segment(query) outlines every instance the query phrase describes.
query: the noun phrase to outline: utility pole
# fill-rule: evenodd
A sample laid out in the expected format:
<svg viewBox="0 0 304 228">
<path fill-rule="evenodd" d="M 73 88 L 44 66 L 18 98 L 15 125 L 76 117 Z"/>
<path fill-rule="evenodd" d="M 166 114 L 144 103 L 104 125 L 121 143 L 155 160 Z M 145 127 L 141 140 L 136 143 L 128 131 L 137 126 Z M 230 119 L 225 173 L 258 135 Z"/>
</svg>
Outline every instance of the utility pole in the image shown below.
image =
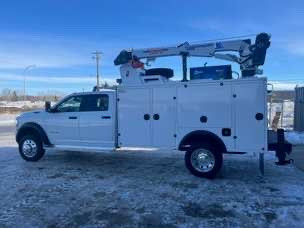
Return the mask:
<svg viewBox="0 0 304 228">
<path fill-rule="evenodd" d="M 95 56 L 91 57 L 96 60 L 96 77 L 97 81 L 96 85 L 96 89 L 98 92 L 100 87 L 99 72 L 99 61 L 101 57 L 101 53 L 102 55 L 103 53 L 99 51 L 98 51 L 91 53 Z"/>
<path fill-rule="evenodd" d="M 24 69 L 23 74 L 24 78 L 23 87 L 23 101 L 25 106 L 26 94 L 26 76 L 27 70 L 28 72 L 31 68 L 35 68 L 37 66 L 35 65 L 29 65 Z"/>
</svg>

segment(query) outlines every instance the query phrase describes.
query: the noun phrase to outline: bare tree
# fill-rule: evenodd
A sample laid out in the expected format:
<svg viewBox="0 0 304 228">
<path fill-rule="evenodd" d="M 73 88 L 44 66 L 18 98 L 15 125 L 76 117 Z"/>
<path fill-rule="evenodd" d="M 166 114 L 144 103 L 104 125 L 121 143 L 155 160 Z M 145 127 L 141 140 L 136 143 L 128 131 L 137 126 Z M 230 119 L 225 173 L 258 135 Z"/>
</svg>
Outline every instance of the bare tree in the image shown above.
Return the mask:
<svg viewBox="0 0 304 228">
<path fill-rule="evenodd" d="M 14 101 L 18 101 L 18 96 L 16 91 L 15 90 L 12 92 L 11 99 L 9 100 L 16 102 Z"/>
<path fill-rule="evenodd" d="M 2 88 L 1 95 L 1 100 L 8 101 L 10 100 L 10 98 L 12 91 L 10 89 L 6 88 L 4 88 L 3 90 Z"/>
</svg>

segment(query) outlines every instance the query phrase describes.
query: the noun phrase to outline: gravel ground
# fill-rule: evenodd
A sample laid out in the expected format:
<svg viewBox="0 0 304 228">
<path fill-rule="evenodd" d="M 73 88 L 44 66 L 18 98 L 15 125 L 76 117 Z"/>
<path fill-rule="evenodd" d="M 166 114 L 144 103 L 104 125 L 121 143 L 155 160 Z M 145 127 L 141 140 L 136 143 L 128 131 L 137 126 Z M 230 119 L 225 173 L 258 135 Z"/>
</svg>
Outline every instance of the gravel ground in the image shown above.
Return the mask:
<svg viewBox="0 0 304 228">
<path fill-rule="evenodd" d="M 304 173 L 292 165 L 281 167 L 274 165 L 275 157 L 271 154 L 266 155 L 266 176 L 260 177 L 258 171 L 258 157 L 246 155 L 225 155 L 224 169 L 216 180 L 208 180 L 197 178 L 189 174 L 184 165 L 182 152 L 158 151 L 123 151 L 112 153 L 98 153 L 47 151 L 46 155 L 41 161 L 34 163 L 25 162 L 20 158 L 12 133 L 4 132 L 0 130 L 0 177 L 1 181 L 0 190 L 0 227 L 136 227 L 286 227 L 302 227 L 304 222 Z"/>
</svg>

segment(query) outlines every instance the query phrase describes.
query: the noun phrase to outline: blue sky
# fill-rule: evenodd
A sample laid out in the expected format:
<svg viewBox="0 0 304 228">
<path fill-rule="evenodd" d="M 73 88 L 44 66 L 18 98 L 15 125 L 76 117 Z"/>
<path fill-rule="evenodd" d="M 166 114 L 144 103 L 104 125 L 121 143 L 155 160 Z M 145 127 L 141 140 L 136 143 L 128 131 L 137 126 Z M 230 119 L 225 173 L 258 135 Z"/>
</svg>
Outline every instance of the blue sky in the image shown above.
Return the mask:
<svg viewBox="0 0 304 228">
<path fill-rule="evenodd" d="M 84 90 L 91 90 L 95 82 L 95 64 L 90 53 L 96 50 L 103 51 L 101 67 L 102 78 L 112 81 L 119 77 L 119 68 L 113 65 L 113 60 L 120 51 L 125 48 L 132 48 L 153 47 L 178 44 L 187 41 L 197 41 L 266 32 L 272 34 L 272 43 L 264 67 L 264 74 L 280 88 L 290 88 L 296 84 L 304 83 L 304 1 L 272 1 L 268 0 L 244 1 L 215 1 L 177 0 L 131 1 L 71 0 L 67 1 L 59 0 L 35 0 L 21 1 L 11 0 L 1 2 L 0 18 L 0 89 L 7 88 L 22 90 L 23 86 L 23 70 L 27 66 L 35 63 L 36 67 L 27 72 L 26 90 L 31 94 L 50 91 L 62 91 L 66 93 Z M 158 59 L 153 66 L 173 67 L 178 75 L 181 69 L 180 58 Z M 209 65 L 227 63 L 210 59 L 204 59 L 199 62 L 190 60 L 190 66 L 197 66 L 207 61 Z"/>
</svg>

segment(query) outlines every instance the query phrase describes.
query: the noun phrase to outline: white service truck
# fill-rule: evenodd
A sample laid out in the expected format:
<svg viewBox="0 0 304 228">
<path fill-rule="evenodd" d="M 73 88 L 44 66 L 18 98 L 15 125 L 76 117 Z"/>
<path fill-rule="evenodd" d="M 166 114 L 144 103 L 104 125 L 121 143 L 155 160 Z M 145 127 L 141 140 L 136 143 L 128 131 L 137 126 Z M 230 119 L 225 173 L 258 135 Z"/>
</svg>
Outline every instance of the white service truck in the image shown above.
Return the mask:
<svg viewBox="0 0 304 228">
<path fill-rule="evenodd" d="M 17 118 L 17 133 L 16 138 L 22 158 L 28 161 L 37 161 L 44 155 L 45 149 L 50 147 L 60 150 L 100 151 L 113 150 L 123 147 L 175 149 L 185 152 L 185 162 L 186 166 L 192 174 L 201 177 L 214 178 L 222 166 L 223 153 L 252 153 L 256 152 L 262 154 L 268 150 L 267 125 L 267 78 L 253 76 L 261 71 L 257 68 L 264 63 L 266 51 L 270 44 L 270 35 L 263 33 L 257 36 L 253 45 L 250 39 L 240 40 L 231 40 L 191 45 L 187 43 L 174 47 L 143 49 L 122 51 L 115 61 L 115 65 L 120 65 L 121 77 L 118 81 L 119 85 L 116 90 L 103 89 L 92 92 L 74 93 L 64 98 L 52 107 L 47 102 L 45 111 L 36 111 L 25 113 Z M 230 68 L 212 67 L 204 67 L 191 69 L 190 81 L 187 76 L 187 60 L 189 56 L 212 57 L 233 61 L 240 64 L 243 77 L 233 80 Z M 146 59 L 150 61 L 158 57 L 171 56 L 181 55 L 183 62 L 183 81 L 176 81 L 169 79 L 174 76 L 173 70 L 166 68 L 145 69 L 141 59 Z M 237 57 L 226 52 L 237 52 Z"/>
</svg>

